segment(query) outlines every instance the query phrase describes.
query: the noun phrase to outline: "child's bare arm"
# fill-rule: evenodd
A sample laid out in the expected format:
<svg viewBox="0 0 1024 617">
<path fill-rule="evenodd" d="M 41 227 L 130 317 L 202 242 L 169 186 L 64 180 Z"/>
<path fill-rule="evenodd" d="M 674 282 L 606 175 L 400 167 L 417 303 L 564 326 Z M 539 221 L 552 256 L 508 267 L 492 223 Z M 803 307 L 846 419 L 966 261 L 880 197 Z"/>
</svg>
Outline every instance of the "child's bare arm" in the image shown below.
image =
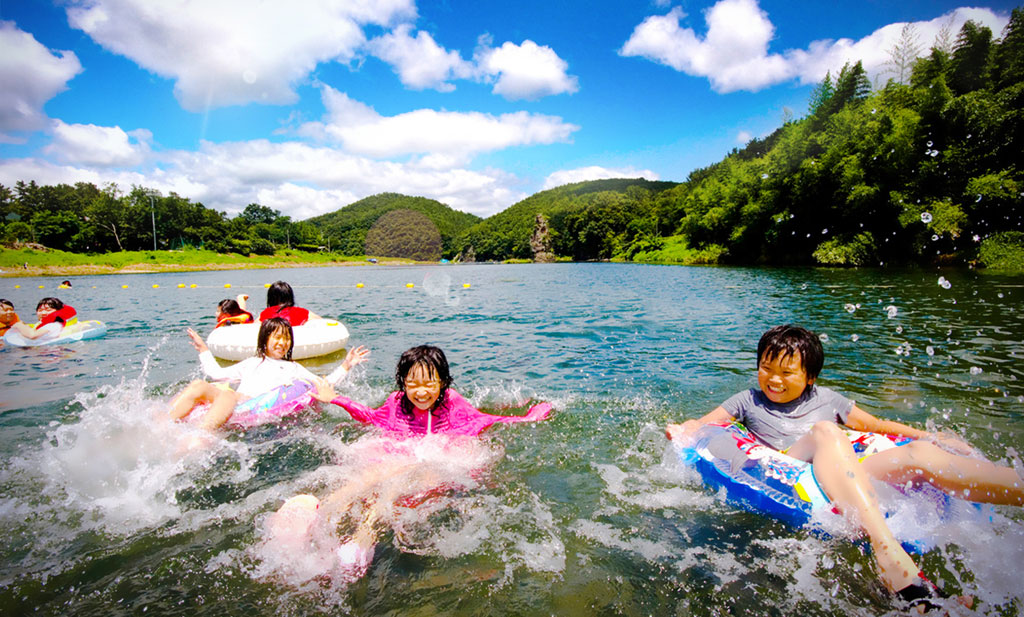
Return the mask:
<svg viewBox="0 0 1024 617">
<path fill-rule="evenodd" d="M 732 420 L 733 416 L 720 405 L 712 411 L 700 418 L 688 420 L 678 424 L 670 424 L 666 426 L 666 435 L 670 440 L 685 439 L 690 434 L 706 424 L 716 422 L 724 422 Z"/>
<path fill-rule="evenodd" d="M 944 433 L 931 433 L 894 421 L 880 419 L 854 405 L 847 418 L 846 426 L 855 430 L 905 436 L 917 439 L 931 440 L 939 445 L 943 445 L 956 452 L 966 454 L 973 452 L 971 446 L 960 439 Z"/>
</svg>

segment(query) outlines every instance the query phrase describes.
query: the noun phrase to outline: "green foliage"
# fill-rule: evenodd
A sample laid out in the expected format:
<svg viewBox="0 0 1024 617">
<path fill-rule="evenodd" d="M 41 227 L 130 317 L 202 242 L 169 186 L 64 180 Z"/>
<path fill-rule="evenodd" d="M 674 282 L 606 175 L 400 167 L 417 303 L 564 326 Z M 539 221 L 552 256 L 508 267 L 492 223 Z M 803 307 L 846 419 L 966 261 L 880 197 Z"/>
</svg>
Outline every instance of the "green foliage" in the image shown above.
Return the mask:
<svg viewBox="0 0 1024 617">
<path fill-rule="evenodd" d="M 995 270 L 1004 270 L 1018 272 L 1024 272 L 1024 233 L 1015 231 L 1008 231 L 995 234 L 981 242 L 978 257 L 979 261 L 986 266 Z"/>
<path fill-rule="evenodd" d="M 331 248 L 348 255 L 361 255 L 368 252 L 366 248 L 367 233 L 382 216 L 397 209 L 418 212 L 426 216 L 438 230 L 442 243 L 442 256 L 450 259 L 457 253 L 456 244 L 457 236 L 472 225 L 480 221 L 479 217 L 454 210 L 440 202 L 422 197 L 413 197 L 392 193 L 384 193 L 365 198 L 331 213 L 312 218 L 304 222 L 319 230 L 329 240 Z"/>
<path fill-rule="evenodd" d="M 641 263 L 697 265 L 716 264 L 721 263 L 726 255 L 727 251 L 723 246 L 713 244 L 700 249 L 690 248 L 685 236 L 671 236 L 665 238 L 661 248 L 636 253 L 632 260 Z"/>
<path fill-rule="evenodd" d="M 876 258 L 877 250 L 874 237 L 868 232 L 862 232 L 849 237 L 834 237 L 820 244 L 813 254 L 814 259 L 820 264 L 831 266 L 862 266 L 872 264 Z"/>
<path fill-rule="evenodd" d="M 478 260 L 533 259 L 529 241 L 538 213 L 548 218 L 552 248 L 557 255 L 570 256 L 576 260 L 598 260 L 619 257 L 628 250 L 637 235 L 656 233 L 668 224 L 656 196 L 678 184 L 670 182 L 656 182 L 639 179 L 612 179 L 575 183 L 540 192 L 469 228 L 458 238 L 457 247 L 460 252 L 472 247 Z"/>
<path fill-rule="evenodd" d="M 423 261 L 438 261 L 441 257 L 442 242 L 440 233 L 432 221 L 423 213 L 411 210 L 398 209 L 390 211 L 379 218 L 367 233 L 366 240 L 366 254 L 385 257 L 397 257 Z"/>
</svg>

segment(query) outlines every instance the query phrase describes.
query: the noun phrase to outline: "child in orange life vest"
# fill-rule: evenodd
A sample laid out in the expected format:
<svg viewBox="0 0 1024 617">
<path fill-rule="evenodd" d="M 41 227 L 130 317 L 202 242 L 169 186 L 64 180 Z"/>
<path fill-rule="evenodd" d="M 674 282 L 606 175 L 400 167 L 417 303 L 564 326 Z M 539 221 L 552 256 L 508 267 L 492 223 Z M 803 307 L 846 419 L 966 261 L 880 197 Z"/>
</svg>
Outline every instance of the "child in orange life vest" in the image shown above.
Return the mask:
<svg viewBox="0 0 1024 617">
<path fill-rule="evenodd" d="M 262 322 L 257 338 L 257 355 L 229 367 L 220 367 L 202 338 L 191 328 L 186 329 L 192 344 L 200 354 L 200 362 L 205 373 L 216 381 L 237 382 L 237 391 L 202 380 L 194 381 L 172 400 L 169 415 L 175 420 L 184 418 L 201 402 L 210 402 L 210 407 L 200 423 L 201 428 L 215 430 L 227 422 L 238 403 L 298 380 L 308 380 L 316 385 L 315 397 L 328 402 L 334 395 L 329 383 L 336 383 L 343 379 L 354 366 L 366 360 L 370 352 L 363 346 L 350 349 L 343 363 L 324 380 L 311 373 L 301 365 L 291 360 L 293 341 L 292 328 L 285 319 L 273 318 Z"/>
<path fill-rule="evenodd" d="M 926 579 L 888 527 L 869 479 L 893 483 L 926 482 L 951 495 L 968 495 L 971 500 L 1000 504 L 1024 505 L 1024 482 L 1014 469 L 993 464 L 986 460 L 964 456 L 972 451 L 969 445 L 949 435 L 928 433 L 897 422 L 876 418 L 833 390 L 814 384 L 825 360 L 820 338 L 803 328 L 789 325 L 774 327 L 763 335 L 758 345 L 758 388 L 738 393 L 701 418 L 666 426 L 668 438 L 685 443 L 704 424 L 737 420 L 744 423 L 750 432 L 766 445 L 812 464 L 815 478 L 834 505 L 867 533 L 881 580 L 888 589 L 915 609 L 923 612 L 938 607 L 939 590 Z M 859 461 L 842 426 L 864 431 L 911 437 L 916 440 Z"/>
<path fill-rule="evenodd" d="M 248 298 L 248 295 L 240 294 L 234 299 L 225 299 L 219 302 L 216 312 L 216 323 L 215 328 L 228 325 L 254 323 L 255 319 L 253 315 L 246 310 L 245 302 Z"/>
<path fill-rule="evenodd" d="M 267 308 L 261 312 L 259 317 L 260 321 L 275 317 L 280 317 L 286 320 L 293 326 L 303 325 L 310 319 L 322 319 L 320 316 L 305 309 L 295 305 L 294 294 L 290 285 L 283 281 L 277 281 L 268 288 L 267 297 Z"/>
<path fill-rule="evenodd" d="M 6 299 L 0 299 L 0 337 L 7 332 L 13 324 L 17 323 L 20 319 L 16 313 L 12 302 Z"/>
<path fill-rule="evenodd" d="M 54 297 L 46 297 L 39 301 L 36 308 L 38 323 L 33 327 L 19 320 L 9 327 L 28 339 L 36 339 L 46 336 L 54 336 L 60 332 L 64 326 L 77 322 L 75 309 Z"/>
</svg>

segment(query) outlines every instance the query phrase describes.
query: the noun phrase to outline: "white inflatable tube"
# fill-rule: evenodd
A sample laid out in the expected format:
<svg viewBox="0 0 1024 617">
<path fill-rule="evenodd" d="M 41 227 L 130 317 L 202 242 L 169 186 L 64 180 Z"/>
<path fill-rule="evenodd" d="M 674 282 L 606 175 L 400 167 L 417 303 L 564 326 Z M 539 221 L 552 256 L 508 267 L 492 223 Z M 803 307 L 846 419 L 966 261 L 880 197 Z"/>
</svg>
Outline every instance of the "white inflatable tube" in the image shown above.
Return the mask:
<svg viewBox="0 0 1024 617">
<path fill-rule="evenodd" d="M 31 347 L 47 345 L 55 345 L 75 342 L 105 336 L 108 327 L 102 322 L 94 320 L 77 321 L 77 322 L 54 331 L 54 334 L 45 334 L 35 339 L 29 339 L 13 329 L 7 331 L 3 337 L 4 341 L 12 346 L 23 347 Z"/>
<path fill-rule="evenodd" d="M 297 360 L 325 355 L 344 349 L 350 336 L 346 327 L 337 320 L 312 319 L 300 326 L 293 327 L 294 341 L 292 359 Z M 225 326 L 214 329 L 207 339 L 207 344 L 214 356 L 226 360 L 239 361 L 256 355 L 256 348 L 260 323 Z"/>
</svg>

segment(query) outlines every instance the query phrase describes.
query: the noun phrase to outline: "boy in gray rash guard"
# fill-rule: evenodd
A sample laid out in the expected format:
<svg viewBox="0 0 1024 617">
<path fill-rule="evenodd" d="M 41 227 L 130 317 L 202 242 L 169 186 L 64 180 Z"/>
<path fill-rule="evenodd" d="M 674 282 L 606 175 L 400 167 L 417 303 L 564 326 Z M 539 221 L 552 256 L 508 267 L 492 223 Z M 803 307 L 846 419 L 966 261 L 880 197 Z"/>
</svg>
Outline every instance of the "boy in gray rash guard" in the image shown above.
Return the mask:
<svg viewBox="0 0 1024 617">
<path fill-rule="evenodd" d="M 818 336 L 803 328 L 786 324 L 765 332 L 758 345 L 758 388 L 741 392 L 701 418 L 666 426 L 667 437 L 685 443 L 703 424 L 739 420 L 763 443 L 798 459 L 811 462 L 816 479 L 835 506 L 862 528 L 869 538 L 881 580 L 887 588 L 922 613 L 938 606 L 939 591 L 922 573 L 889 530 L 869 479 L 873 478 L 892 483 L 927 482 L 950 494 L 969 495 L 973 501 L 1024 506 L 1024 482 L 1014 469 L 963 455 L 972 451 L 969 445 L 948 435 L 928 433 L 897 422 L 879 419 L 857 407 L 852 401 L 828 389 L 814 384 L 824 364 L 824 352 Z M 916 440 L 859 461 L 841 425 L 856 430 L 907 436 Z"/>
</svg>

